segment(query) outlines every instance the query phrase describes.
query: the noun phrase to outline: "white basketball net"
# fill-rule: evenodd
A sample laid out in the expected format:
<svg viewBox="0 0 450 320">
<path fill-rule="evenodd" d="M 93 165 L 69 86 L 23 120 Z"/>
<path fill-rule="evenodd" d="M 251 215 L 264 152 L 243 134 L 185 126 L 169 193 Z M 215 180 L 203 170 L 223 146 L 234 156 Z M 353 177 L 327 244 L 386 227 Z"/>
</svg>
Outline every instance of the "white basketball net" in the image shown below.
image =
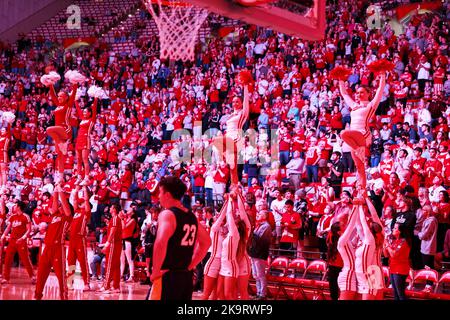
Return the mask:
<svg viewBox="0 0 450 320">
<path fill-rule="evenodd" d="M 145 5 L 152 16 L 158 28 L 160 45 L 160 58 L 163 59 L 169 58 L 175 60 L 189 61 L 194 61 L 194 51 L 199 29 L 209 14 L 207 10 L 191 6 L 176 0 L 144 0 Z M 156 13 L 152 4 L 157 1 L 160 12 Z M 168 5 L 163 6 L 163 3 Z"/>
</svg>

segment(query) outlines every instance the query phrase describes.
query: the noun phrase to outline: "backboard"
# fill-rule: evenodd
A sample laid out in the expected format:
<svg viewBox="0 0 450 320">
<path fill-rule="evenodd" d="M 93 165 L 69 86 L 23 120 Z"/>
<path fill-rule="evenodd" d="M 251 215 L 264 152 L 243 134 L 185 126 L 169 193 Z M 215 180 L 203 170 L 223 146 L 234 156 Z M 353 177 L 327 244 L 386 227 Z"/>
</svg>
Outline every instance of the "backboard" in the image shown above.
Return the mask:
<svg viewBox="0 0 450 320">
<path fill-rule="evenodd" d="M 315 41 L 324 39 L 326 26 L 325 19 L 325 12 L 326 0 L 274 0 L 262 5 L 252 6 L 244 6 L 239 4 L 234 0 L 185 0 L 193 5 L 205 8 L 214 13 L 231 18 L 243 21 L 247 23 L 270 28 L 276 31 L 307 40 Z"/>
</svg>

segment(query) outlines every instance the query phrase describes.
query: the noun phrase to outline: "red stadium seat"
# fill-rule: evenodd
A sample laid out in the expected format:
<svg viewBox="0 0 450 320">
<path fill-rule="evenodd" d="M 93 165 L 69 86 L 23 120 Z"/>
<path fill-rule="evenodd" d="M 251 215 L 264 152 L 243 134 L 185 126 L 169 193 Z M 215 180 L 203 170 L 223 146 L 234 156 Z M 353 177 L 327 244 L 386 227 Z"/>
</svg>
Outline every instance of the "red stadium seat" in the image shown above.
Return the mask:
<svg viewBox="0 0 450 320">
<path fill-rule="evenodd" d="M 297 278 L 302 278 L 307 267 L 308 263 L 306 259 L 300 258 L 296 258 L 289 263 L 287 271 L 287 275 L 288 277 Z"/>
<path fill-rule="evenodd" d="M 421 270 L 420 270 L 415 274 L 413 279 L 411 285 L 413 289 L 417 289 L 414 287 L 418 284 L 424 284 L 424 285 L 428 282 L 433 282 L 432 286 L 435 287 L 438 282 L 439 277 L 437 271 L 432 269 L 423 269 Z"/>
<path fill-rule="evenodd" d="M 268 274 L 272 276 L 278 277 L 282 277 L 286 274 L 289 263 L 289 259 L 285 257 L 276 257 L 270 265 Z"/>
<path fill-rule="evenodd" d="M 447 287 L 450 283 L 450 271 L 447 271 L 441 276 L 435 288 L 435 292 L 438 293 L 438 290 L 441 289 L 442 291 L 442 293 L 450 293 L 450 290 L 447 290 Z"/>
<path fill-rule="evenodd" d="M 305 271 L 304 276 L 305 279 L 324 280 L 325 276 L 327 272 L 327 265 L 325 261 L 321 260 L 316 260 L 312 262 L 311 262 Z"/>
</svg>

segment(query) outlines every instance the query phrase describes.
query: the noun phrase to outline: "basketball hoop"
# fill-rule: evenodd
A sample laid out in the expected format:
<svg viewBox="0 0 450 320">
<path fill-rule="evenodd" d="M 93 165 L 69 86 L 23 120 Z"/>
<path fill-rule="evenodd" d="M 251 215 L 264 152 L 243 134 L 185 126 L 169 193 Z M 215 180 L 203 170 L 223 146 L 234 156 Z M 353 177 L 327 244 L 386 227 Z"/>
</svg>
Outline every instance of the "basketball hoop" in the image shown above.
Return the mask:
<svg viewBox="0 0 450 320">
<path fill-rule="evenodd" d="M 187 60 L 194 61 L 194 51 L 199 29 L 208 15 L 208 11 L 177 0 L 144 0 L 145 5 L 152 16 L 158 29 L 160 45 L 160 58 L 187 61 Z M 152 4 L 158 4 L 159 8 L 157 13 Z"/>
</svg>

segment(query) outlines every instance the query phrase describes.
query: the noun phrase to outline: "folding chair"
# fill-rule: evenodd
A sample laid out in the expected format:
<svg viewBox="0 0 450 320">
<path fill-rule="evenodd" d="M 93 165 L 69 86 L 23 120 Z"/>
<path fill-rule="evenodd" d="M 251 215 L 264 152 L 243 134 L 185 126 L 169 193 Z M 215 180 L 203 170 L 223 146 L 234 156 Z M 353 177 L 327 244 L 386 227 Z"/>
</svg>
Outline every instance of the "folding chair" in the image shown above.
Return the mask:
<svg viewBox="0 0 450 320">
<path fill-rule="evenodd" d="M 450 285 L 450 271 L 447 271 L 441 276 L 438 282 L 435 287 L 435 293 L 438 293 L 438 290 L 441 288 L 442 293 L 450 293 L 450 290 L 447 290 L 447 286 Z"/>
<path fill-rule="evenodd" d="M 325 278 L 327 271 L 327 265 L 325 261 L 323 260 L 313 260 L 308 266 L 305 271 L 303 278 L 308 279 L 320 280 L 321 281 L 325 280 Z"/>
<path fill-rule="evenodd" d="M 296 258 L 289 263 L 287 270 L 287 277 L 296 278 L 302 278 L 307 267 L 308 263 L 306 259 L 302 258 Z"/>
<path fill-rule="evenodd" d="M 432 286 L 435 287 L 438 282 L 439 278 L 438 273 L 436 270 L 430 269 L 423 269 L 418 271 L 417 272 L 412 281 L 411 286 L 414 291 L 417 291 L 416 284 L 421 284 L 426 285 L 428 281 L 429 282 L 433 282 Z M 423 289 L 423 287 L 422 286 L 419 290 Z"/>
</svg>

